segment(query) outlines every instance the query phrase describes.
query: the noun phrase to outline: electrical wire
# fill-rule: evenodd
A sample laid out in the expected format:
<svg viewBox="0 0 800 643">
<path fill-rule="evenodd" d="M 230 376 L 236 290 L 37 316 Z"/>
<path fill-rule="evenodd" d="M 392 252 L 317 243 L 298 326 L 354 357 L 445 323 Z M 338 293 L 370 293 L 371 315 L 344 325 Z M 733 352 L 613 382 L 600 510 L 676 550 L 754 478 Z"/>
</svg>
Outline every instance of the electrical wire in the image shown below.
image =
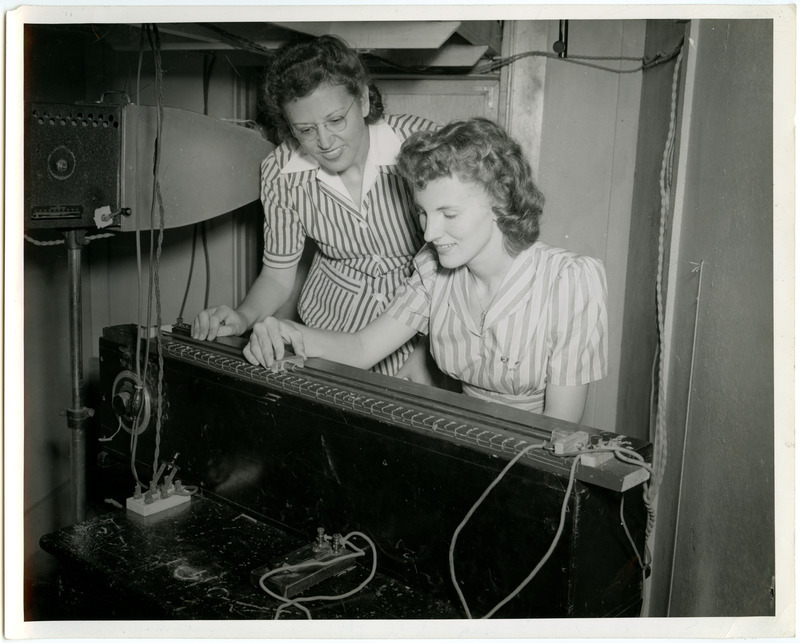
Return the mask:
<svg viewBox="0 0 800 643">
<path fill-rule="evenodd" d="M 145 395 L 144 384 L 142 377 L 140 330 L 144 327 L 142 300 L 142 249 L 139 217 L 135 216 L 135 234 L 137 273 L 137 324 L 135 362 L 135 370 L 137 381 L 134 398 L 138 398 L 141 404 L 138 410 L 137 415 L 132 427 L 131 436 L 129 447 L 131 458 L 130 463 L 132 474 L 137 485 L 141 484 L 136 467 L 136 455 L 138 443 L 138 424 L 141 420 L 143 409 L 142 396 Z M 144 51 L 145 25 L 140 31 L 137 70 L 136 103 L 140 102 L 141 80 L 141 73 Z M 135 145 L 135 151 L 136 167 L 139 167 L 139 146 Z"/>
<path fill-rule="evenodd" d="M 37 246 L 53 246 L 65 244 L 65 239 L 46 240 L 48 241 L 38 240 L 25 233 L 23 234 L 25 241 Z M 87 235 L 84 237 L 84 241 L 88 243 L 94 240 L 105 238 L 114 237 L 115 233 L 101 233 L 103 234 Z"/>
<path fill-rule="evenodd" d="M 666 400 L 664 347 L 665 343 L 663 292 L 663 281 L 666 229 L 670 208 L 670 194 L 672 182 L 672 165 L 676 132 L 678 83 L 680 76 L 682 57 L 682 48 L 677 54 L 673 75 L 669 127 L 662 160 L 660 179 L 661 204 L 658 249 L 658 264 L 656 276 L 656 290 L 657 318 L 659 338 L 658 353 L 659 361 L 655 432 L 651 440 L 653 444 L 653 465 L 654 473 L 647 488 L 647 500 L 654 505 L 666 466 L 668 451 L 668 438 L 665 424 Z M 655 525 L 655 513 L 653 513 L 646 529 L 646 535 L 648 539 Z"/>
<path fill-rule="evenodd" d="M 630 449 L 610 444 L 608 445 L 595 445 L 589 449 L 553 455 L 566 458 L 573 457 L 569 478 L 561 508 L 559 525 L 548 549 L 534 568 L 520 584 L 481 618 L 486 619 L 490 618 L 501 608 L 516 596 L 538 573 L 551 556 L 563 532 L 565 524 L 568 504 L 581 455 L 589 453 L 612 452 L 614 456 L 624 462 L 644 468 L 652 477 L 653 469 L 640 454 Z M 454 551 L 458 536 L 469 520 L 491 491 L 514 465 L 525 455 L 535 449 L 545 449 L 549 444 L 545 442 L 540 444 L 531 444 L 518 453 L 503 469 L 476 501 L 456 529 L 452 538 L 449 553 L 449 562 L 452 581 L 467 618 L 473 618 L 457 579 L 455 570 Z M 623 527 L 640 565 L 644 570 L 650 562 L 641 557 L 625 522 L 621 503 L 620 515 Z M 652 510 L 648 506 L 648 514 Z"/>
<path fill-rule="evenodd" d="M 196 249 L 198 224 L 193 225 L 193 233 L 191 251 L 189 273 L 184 294 L 178 316 L 177 321 L 179 325 L 183 322 L 183 315 L 188 297 L 192 280 L 194 268 Z"/>
<path fill-rule="evenodd" d="M 153 165 L 153 173 L 154 177 L 150 211 L 148 277 L 148 286 L 145 323 L 141 328 L 145 329 L 143 372 L 142 384 L 146 383 L 147 373 L 149 369 L 150 341 L 150 333 L 152 317 L 154 262 L 154 242 L 155 212 L 157 201 L 156 190 L 157 170 L 159 159 L 158 150 L 160 138 L 160 121 L 157 113 L 156 124 L 156 137 L 154 142 Z M 155 80 L 156 102 L 158 102 L 158 67 L 156 59 L 154 42 L 151 31 L 152 25 L 146 24 L 143 29 L 153 54 L 155 68 Z M 156 458 L 153 468 L 153 476 L 156 472 L 158 467 Z M 141 341 L 137 341 L 137 347 L 141 345 Z"/>
<path fill-rule="evenodd" d="M 210 275 L 210 271 L 208 251 L 205 235 L 205 229 L 202 223 L 196 223 L 193 227 L 193 233 L 189 272 L 183 298 L 177 320 L 179 324 L 183 322 L 183 316 L 189 293 L 194 271 L 198 229 L 202 227 L 203 237 L 203 245 L 206 264 L 206 283 L 204 299 L 204 309 L 208 307 Z M 203 80 L 203 114 L 208 116 L 209 110 L 209 89 L 211 76 L 216 59 L 216 54 L 211 54 L 204 57 Z M 231 121 L 238 119 L 219 119 Z"/>
<path fill-rule="evenodd" d="M 538 573 L 551 556 L 562 534 L 566 521 L 567 508 L 574 483 L 578 463 L 580 462 L 580 458 L 575 457 L 571 467 L 567 487 L 565 491 L 560 514 L 559 525 L 548 549 L 539 562 L 524 580 L 510 593 L 493 608 L 481 618 L 486 619 L 490 618 L 502 607 L 518 594 Z"/>
<path fill-rule="evenodd" d="M 640 454 L 630 449 L 614 445 L 595 445 L 590 449 L 563 454 L 564 457 L 589 453 L 612 452 L 616 458 L 623 462 L 645 469 L 650 475 L 651 480 L 655 470 L 652 465 L 648 464 Z M 624 494 L 621 500 L 620 516 L 623 528 L 636 556 L 640 566 L 644 571 L 648 570 L 652 562 L 652 558 L 647 547 L 647 526 L 645 535 L 645 554 L 644 558 L 640 555 L 626 524 L 623 513 L 624 499 Z M 643 485 L 643 500 L 648 516 L 647 525 L 654 523 L 655 519 L 655 507 L 649 496 L 648 490 L 649 482 L 645 481 Z"/>
<path fill-rule="evenodd" d="M 639 563 L 641 569 L 645 569 L 646 565 L 640 554 L 628 527 L 624 515 L 625 494 L 621 495 L 620 508 L 620 520 L 628 540 L 632 548 Z"/>
<path fill-rule="evenodd" d="M 263 46 L 254 41 L 228 31 L 219 27 L 218 25 L 210 23 L 198 23 L 202 26 L 217 33 L 230 43 L 240 48 L 253 53 L 262 54 L 271 57 L 275 54 L 274 50 Z"/>
<path fill-rule="evenodd" d="M 154 170 L 153 200 L 151 204 L 151 256 L 152 254 L 153 223 L 154 213 L 157 204 L 158 216 L 158 238 L 155 253 L 155 266 L 151 264 L 152 282 L 155 292 L 156 322 L 155 334 L 158 365 L 155 436 L 153 469 L 154 473 L 158 470 L 158 461 L 160 452 L 161 424 L 163 412 L 163 382 L 164 366 L 161 328 L 162 322 L 160 284 L 159 276 L 160 268 L 160 257 L 163 244 L 164 226 L 164 210 L 159 178 L 163 132 L 164 111 L 163 102 L 163 68 L 161 62 L 160 38 L 157 26 L 152 24 L 148 33 L 148 37 L 154 57 L 157 113 Z M 148 344 L 151 337 L 148 331 Z M 148 308 L 148 326 L 150 318 Z"/>
<path fill-rule="evenodd" d="M 204 255 L 205 265 L 205 279 L 204 300 L 203 309 L 207 309 L 209 305 L 209 301 L 211 274 L 210 259 L 206 231 L 206 223 L 204 221 L 199 224 L 201 231 L 201 238 Z M 204 115 L 208 115 L 209 111 L 209 91 L 211 78 L 216 59 L 213 55 L 210 60 L 208 55 L 204 59 L 203 94 Z"/>
<path fill-rule="evenodd" d="M 205 277 L 204 300 L 203 309 L 207 309 L 209 305 L 210 295 L 211 270 L 210 263 L 210 257 L 206 231 L 206 223 L 204 221 L 199 224 L 201 233 L 201 244 L 203 249 L 205 264 Z"/>
<path fill-rule="evenodd" d="M 174 493 L 176 495 L 187 496 L 191 496 L 197 494 L 199 490 L 199 487 L 195 485 L 185 485 L 179 490 L 175 490 Z"/>
<path fill-rule="evenodd" d="M 487 64 L 477 68 L 473 71 L 477 74 L 490 73 L 512 64 L 519 60 L 531 57 L 541 57 L 618 74 L 626 74 L 644 71 L 667 62 L 679 55 L 683 45 L 683 38 L 678 45 L 669 53 L 660 52 L 650 60 L 642 57 L 606 56 L 575 55 L 571 54 L 567 57 L 562 57 L 553 52 L 533 50 L 494 60 Z M 630 69 L 617 69 L 597 64 L 589 61 L 612 61 L 622 61 L 639 62 L 640 64 Z"/>
<path fill-rule="evenodd" d="M 106 442 L 110 441 L 118 434 L 121 429 L 123 425 L 123 421 L 121 417 L 120 416 L 117 429 L 111 436 L 107 437 L 102 437 L 98 438 L 98 441 L 102 442 Z"/>
<path fill-rule="evenodd" d="M 105 96 L 109 94 L 121 94 L 125 100 L 125 104 L 130 104 L 131 100 L 129 96 L 126 91 L 122 90 L 107 90 L 102 93 L 98 102 L 99 103 L 105 103 Z"/>
<path fill-rule="evenodd" d="M 449 560 L 451 579 L 463 608 L 468 618 L 473 618 L 464 596 L 461 590 L 456 577 L 454 555 L 455 546 L 459 535 L 470 519 L 475 512 L 492 490 L 503 478 L 510 469 L 524 456 L 528 453 L 536 449 L 542 449 L 547 445 L 547 441 L 540 444 L 531 444 L 527 446 L 514 456 L 475 502 L 457 527 L 452 537 L 449 552 Z"/>
<path fill-rule="evenodd" d="M 284 566 L 267 571 L 259 580 L 259 585 L 267 594 L 282 602 L 277 609 L 273 618 L 277 620 L 283 610 L 292 607 L 297 607 L 311 620 L 311 614 L 307 607 L 301 604 L 305 602 L 341 600 L 355 594 L 363 589 L 374 578 L 377 568 L 377 553 L 375 544 L 367 535 L 359 531 L 353 531 L 344 536 L 341 542 L 355 551 L 351 554 L 347 554 L 325 561 L 316 561 Z M 278 574 L 296 570 L 328 566 L 334 563 L 351 558 L 357 558 L 365 555 L 365 551 L 352 543 L 350 539 L 355 536 L 361 537 L 369 543 L 373 554 L 372 568 L 367 578 L 355 588 L 342 594 L 329 596 L 322 595 L 289 599 L 274 592 L 265 585 L 266 578 Z"/>
</svg>

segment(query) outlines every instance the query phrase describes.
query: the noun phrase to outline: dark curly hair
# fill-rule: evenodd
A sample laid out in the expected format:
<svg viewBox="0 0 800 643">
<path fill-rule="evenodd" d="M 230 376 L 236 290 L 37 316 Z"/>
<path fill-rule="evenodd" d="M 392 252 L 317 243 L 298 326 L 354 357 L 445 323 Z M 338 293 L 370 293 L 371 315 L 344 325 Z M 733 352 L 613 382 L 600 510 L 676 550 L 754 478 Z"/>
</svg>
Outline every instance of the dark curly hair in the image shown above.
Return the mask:
<svg viewBox="0 0 800 643">
<path fill-rule="evenodd" d="M 422 190 L 432 180 L 454 176 L 463 181 L 480 184 L 493 201 L 492 209 L 504 238 L 505 247 L 514 256 L 534 243 L 539 237 L 539 221 L 544 205 L 544 196 L 533 181 L 532 171 L 519 146 L 499 125 L 485 118 L 473 118 L 465 121 L 455 121 L 436 131 L 421 131 L 413 134 L 402 144 L 398 159 L 398 171 L 416 188 Z"/>
<path fill-rule="evenodd" d="M 324 84 L 344 86 L 350 95 L 355 98 L 361 95 L 365 87 L 369 88 L 370 111 L 365 120 L 367 124 L 377 122 L 383 115 L 384 108 L 382 98 L 376 86 L 371 82 L 365 66 L 357 53 L 338 37 L 330 35 L 325 35 L 315 38 L 289 42 L 279 48 L 266 70 L 262 98 L 263 109 L 275 127 L 280 141 L 293 135 L 283 113 L 284 106 L 292 100 L 308 96 Z"/>
</svg>

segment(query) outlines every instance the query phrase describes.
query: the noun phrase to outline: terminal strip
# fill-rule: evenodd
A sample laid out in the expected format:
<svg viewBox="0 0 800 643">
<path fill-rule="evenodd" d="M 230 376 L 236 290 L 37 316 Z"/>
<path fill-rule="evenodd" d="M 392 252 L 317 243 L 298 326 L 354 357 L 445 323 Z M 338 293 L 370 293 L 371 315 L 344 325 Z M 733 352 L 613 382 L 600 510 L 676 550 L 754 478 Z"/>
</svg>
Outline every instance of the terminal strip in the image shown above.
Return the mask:
<svg viewBox="0 0 800 643">
<path fill-rule="evenodd" d="M 367 415 L 400 423 L 461 442 L 466 442 L 487 449 L 512 455 L 517 454 L 532 442 L 527 440 L 507 435 L 485 427 L 474 426 L 398 404 L 395 402 L 358 394 L 332 385 L 313 382 L 295 372 L 293 365 L 281 372 L 273 372 L 251 364 L 242 359 L 219 355 L 165 338 L 164 349 L 175 357 L 187 361 L 201 363 L 212 369 L 247 379 L 254 382 L 272 385 L 313 400 L 352 410 Z M 534 459 L 540 459 L 534 454 L 528 454 Z"/>
<path fill-rule="evenodd" d="M 330 383 L 316 382 L 300 372 L 298 365 L 288 362 L 277 372 L 253 365 L 241 358 L 230 355 L 221 355 L 200 347 L 165 338 L 163 346 L 164 350 L 179 360 L 202 364 L 210 369 L 291 393 L 328 406 L 349 409 L 361 415 L 400 424 L 425 433 L 434 434 L 455 443 L 465 443 L 490 453 L 502 453 L 505 457 L 518 455 L 536 442 L 536 437 L 518 436 L 501 428 L 479 426 L 465 421 L 455 412 L 451 418 L 434 414 L 422 407 L 412 407 L 393 400 L 356 392 Z M 612 489 L 623 491 L 644 482 L 650 476 L 643 468 L 621 462 L 615 462 L 613 454 L 596 451 L 593 444 L 587 442 L 585 450 L 581 450 L 579 479 Z M 553 471 L 565 473 L 569 471 L 569 467 L 558 454 L 567 455 L 573 453 L 573 448 L 586 441 L 580 440 L 573 444 L 574 436 L 570 433 L 548 448 L 531 450 L 524 454 L 524 461 L 537 464 Z M 264 396 L 277 402 L 279 397 L 271 393 Z M 576 436 L 584 437 L 586 433 L 580 432 Z"/>
</svg>

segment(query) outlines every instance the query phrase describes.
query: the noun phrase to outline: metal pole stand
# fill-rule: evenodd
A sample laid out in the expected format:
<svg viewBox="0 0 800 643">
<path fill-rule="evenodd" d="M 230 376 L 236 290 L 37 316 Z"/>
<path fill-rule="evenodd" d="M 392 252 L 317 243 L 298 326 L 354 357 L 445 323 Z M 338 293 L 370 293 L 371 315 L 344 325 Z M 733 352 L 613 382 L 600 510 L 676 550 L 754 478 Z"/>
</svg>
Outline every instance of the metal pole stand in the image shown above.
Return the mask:
<svg viewBox="0 0 800 643">
<path fill-rule="evenodd" d="M 69 230 L 65 232 L 69 274 L 70 353 L 72 388 L 72 408 L 66 410 L 67 423 L 72 432 L 71 446 L 72 499 L 75 522 L 82 522 L 86 517 L 87 494 L 86 489 L 86 423 L 95 412 L 85 407 L 83 397 L 82 305 L 82 286 L 81 275 L 82 251 L 86 243 L 84 230 Z"/>
</svg>

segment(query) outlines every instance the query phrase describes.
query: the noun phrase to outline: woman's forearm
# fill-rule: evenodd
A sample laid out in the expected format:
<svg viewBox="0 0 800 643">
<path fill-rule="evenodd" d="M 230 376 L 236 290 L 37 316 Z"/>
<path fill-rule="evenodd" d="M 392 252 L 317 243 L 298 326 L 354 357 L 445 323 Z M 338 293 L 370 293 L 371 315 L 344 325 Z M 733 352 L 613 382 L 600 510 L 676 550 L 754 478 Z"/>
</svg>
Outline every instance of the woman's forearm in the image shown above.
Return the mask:
<svg viewBox="0 0 800 643">
<path fill-rule="evenodd" d="M 292 292 L 297 272 L 297 268 L 276 269 L 265 266 L 236 310 L 244 319 L 247 324 L 246 330 L 252 327 L 256 322 L 274 314 L 285 304 Z"/>
<path fill-rule="evenodd" d="M 310 328 L 298 323 L 271 317 L 255 323 L 245 355 L 251 361 L 269 368 L 275 360 L 283 357 L 285 345 L 289 345 L 295 354 L 304 357 L 318 357 L 361 368 L 369 368 L 396 350 L 415 335 L 416 331 L 383 314 L 358 332 L 350 333 L 339 332 L 316 328 Z"/>
</svg>

